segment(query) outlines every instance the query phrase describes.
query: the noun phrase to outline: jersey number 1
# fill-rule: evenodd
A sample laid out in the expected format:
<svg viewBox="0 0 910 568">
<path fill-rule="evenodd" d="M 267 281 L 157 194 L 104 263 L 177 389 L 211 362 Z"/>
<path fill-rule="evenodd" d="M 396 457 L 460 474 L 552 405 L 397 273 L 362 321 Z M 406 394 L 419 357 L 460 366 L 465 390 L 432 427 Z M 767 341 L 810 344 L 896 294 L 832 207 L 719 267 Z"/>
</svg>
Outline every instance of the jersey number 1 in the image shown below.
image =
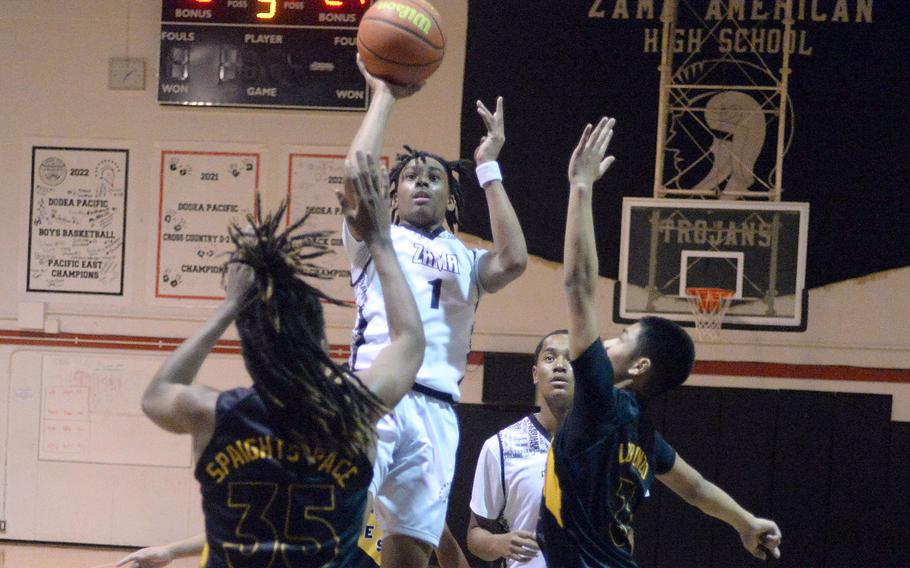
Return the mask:
<svg viewBox="0 0 910 568">
<path fill-rule="evenodd" d="M 432 290 L 431 309 L 439 309 L 439 302 L 441 293 L 442 279 L 435 279 L 428 282 L 432 286 Z"/>
</svg>

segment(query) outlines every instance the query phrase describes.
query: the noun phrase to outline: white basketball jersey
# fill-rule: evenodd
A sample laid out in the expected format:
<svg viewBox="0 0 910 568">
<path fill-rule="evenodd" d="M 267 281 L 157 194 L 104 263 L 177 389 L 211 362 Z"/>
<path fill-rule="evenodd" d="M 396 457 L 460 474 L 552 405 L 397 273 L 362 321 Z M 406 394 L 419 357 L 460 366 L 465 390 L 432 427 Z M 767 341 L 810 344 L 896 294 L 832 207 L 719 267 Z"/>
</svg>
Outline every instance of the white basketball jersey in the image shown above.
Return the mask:
<svg viewBox="0 0 910 568">
<path fill-rule="evenodd" d="M 547 456 L 550 445 L 550 435 L 540 423 L 531 415 L 507 427 L 485 441 L 476 464 L 470 508 L 478 516 L 489 519 L 496 519 L 501 511 L 511 530 L 536 531 L 544 482 Z M 508 559 L 505 564 L 509 568 L 547 568 L 542 553 L 525 563 Z"/>
<path fill-rule="evenodd" d="M 450 394 L 456 402 L 460 396 L 458 384 L 464 375 L 477 304 L 482 293 L 478 278 L 478 263 L 485 251 L 481 249 L 469 249 L 453 234 L 440 228 L 433 233 L 394 224 L 390 229 L 394 250 L 413 294 L 424 325 L 426 348 L 423 364 L 418 372 L 416 382 L 431 389 Z M 389 343 L 389 332 L 381 286 L 366 245 L 352 238 L 345 224 L 343 232 L 344 245 L 352 265 L 351 276 L 358 313 L 353 333 L 350 364 L 353 370 L 362 370 L 370 367 L 381 349 Z"/>
</svg>

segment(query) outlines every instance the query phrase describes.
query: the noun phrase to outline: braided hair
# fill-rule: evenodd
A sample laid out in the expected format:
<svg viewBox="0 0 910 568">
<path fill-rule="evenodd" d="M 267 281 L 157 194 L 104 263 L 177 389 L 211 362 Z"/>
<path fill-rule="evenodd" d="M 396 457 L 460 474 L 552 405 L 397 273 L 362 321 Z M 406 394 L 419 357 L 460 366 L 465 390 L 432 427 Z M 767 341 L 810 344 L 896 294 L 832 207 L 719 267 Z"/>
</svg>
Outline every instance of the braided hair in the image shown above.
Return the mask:
<svg viewBox="0 0 910 568">
<path fill-rule="evenodd" d="M 453 161 L 449 161 L 437 155 L 427 152 L 413 149 L 407 145 L 403 145 L 405 153 L 397 153 L 396 160 L 389 174 L 390 178 L 390 196 L 393 200 L 397 194 L 397 189 L 399 177 L 405 166 L 413 160 L 418 160 L 425 163 L 427 158 L 435 159 L 446 169 L 451 202 L 446 212 L 446 223 L 452 233 L 457 232 L 461 213 L 465 208 L 464 196 L 461 185 L 460 180 L 470 174 L 473 164 L 470 160 L 465 159 Z M 396 206 L 392 210 L 392 221 L 397 224 L 400 220 L 398 216 L 398 210 Z"/>
<path fill-rule="evenodd" d="M 254 283 L 247 292 L 236 320 L 245 364 L 257 391 L 285 434 L 311 447 L 332 448 L 349 457 L 364 455 L 375 441 L 375 420 L 388 410 L 378 397 L 369 391 L 356 375 L 334 362 L 326 351 L 325 323 L 321 301 L 339 305 L 343 304 L 306 282 L 304 278 L 328 278 L 312 260 L 330 252 L 329 247 L 320 243 L 334 231 L 315 231 L 293 235 L 307 220 L 307 214 L 282 231 L 281 227 L 288 205 L 285 200 L 276 211 L 262 218 L 258 196 L 255 213 L 247 216 L 248 227 L 231 226 L 228 231 L 236 249 L 228 263 L 246 264 L 253 269 Z"/>
</svg>

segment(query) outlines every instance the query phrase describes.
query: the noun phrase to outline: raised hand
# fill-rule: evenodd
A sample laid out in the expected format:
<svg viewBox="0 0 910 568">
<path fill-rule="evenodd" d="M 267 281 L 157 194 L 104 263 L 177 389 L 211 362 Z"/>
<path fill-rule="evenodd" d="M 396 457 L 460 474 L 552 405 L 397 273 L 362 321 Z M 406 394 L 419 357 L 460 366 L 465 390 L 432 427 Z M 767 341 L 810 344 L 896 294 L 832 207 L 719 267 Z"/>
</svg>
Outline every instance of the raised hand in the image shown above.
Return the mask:
<svg viewBox="0 0 910 568">
<path fill-rule="evenodd" d="M 503 103 L 503 99 L 501 96 L 497 98 L 495 112 L 491 113 L 489 109 L 479 99 L 477 102 L 477 111 L 484 123 L 487 129 L 487 134 L 481 138 L 480 143 L 476 149 L 474 155 L 475 163 L 479 165 L 485 162 L 497 160 L 505 141 Z"/>
<path fill-rule="evenodd" d="M 401 85 L 373 76 L 367 69 L 359 53 L 356 60 L 358 68 L 366 80 L 367 84 L 374 93 L 387 93 L 396 99 L 400 99 L 412 96 L 422 89 L 426 82 L 407 85 Z"/>
<path fill-rule="evenodd" d="M 776 559 L 780 557 L 780 552 L 779 547 L 781 540 L 781 533 L 776 523 L 770 520 L 757 518 L 744 530 L 740 534 L 741 541 L 746 549 L 754 556 L 765 561 L 769 555 Z"/>
<path fill-rule="evenodd" d="M 346 171 L 344 192 L 336 190 L 336 195 L 346 220 L 353 233 L 361 238 L 368 244 L 378 239 L 389 238 L 390 231 L 389 194 L 389 178 L 385 167 L 379 167 L 371 154 L 355 153 L 355 164 L 349 161 L 345 163 Z"/>
<path fill-rule="evenodd" d="M 605 156 L 612 137 L 615 119 L 603 117 L 594 128 L 590 123 L 586 126 L 570 160 L 568 172 L 569 181 L 572 186 L 579 185 L 592 186 L 594 182 L 598 181 L 610 167 L 615 160 L 613 156 Z"/>
</svg>

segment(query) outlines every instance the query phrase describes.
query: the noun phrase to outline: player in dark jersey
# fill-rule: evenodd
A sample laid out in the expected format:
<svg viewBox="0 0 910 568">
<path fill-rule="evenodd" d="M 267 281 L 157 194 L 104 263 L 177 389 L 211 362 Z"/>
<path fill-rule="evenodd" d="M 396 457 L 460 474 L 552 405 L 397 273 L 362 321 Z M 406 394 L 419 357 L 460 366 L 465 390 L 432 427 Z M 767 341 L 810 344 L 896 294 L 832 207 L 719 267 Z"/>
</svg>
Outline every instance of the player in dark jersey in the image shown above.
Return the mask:
<svg viewBox="0 0 910 568">
<path fill-rule="evenodd" d="M 282 231 L 285 205 L 262 220 L 258 213 L 248 229 L 231 228 L 231 236 L 237 248 L 228 265 L 227 298 L 209 321 L 170 356 L 156 374 L 143 397 L 143 410 L 160 428 L 194 436 L 196 475 L 201 487 L 207 541 L 201 564 L 207 568 L 349 566 L 356 555 L 373 468 L 376 421 L 410 389 L 426 348 L 420 317 L 390 243 L 387 176 L 368 155 L 356 154 L 356 165 L 348 164 L 346 196 L 338 195 L 347 222 L 363 234 L 383 285 L 392 339 L 368 371 L 355 375 L 332 361 L 327 352 L 321 300 L 332 301 L 302 278 L 319 274 L 310 260 L 327 252 L 313 242 L 322 234 L 293 234 L 303 220 Z M 253 379 L 253 386 L 220 393 L 191 383 L 209 352 L 230 324 L 236 320 L 245 366 Z"/>
<path fill-rule="evenodd" d="M 599 567 L 634 568 L 632 518 L 635 508 L 656 478 L 688 502 L 735 527 L 746 549 L 758 558 L 779 557 L 780 532 L 775 522 L 755 517 L 682 460 L 653 428 L 641 410 L 648 400 L 684 382 L 694 363 L 694 347 L 690 338 L 678 325 L 666 319 L 649 317 L 623 331 L 618 338 L 601 343 L 596 303 L 598 264 L 591 204 L 593 185 L 613 163 L 613 156 L 605 157 L 615 121 L 604 118 L 596 127 L 586 126 L 569 164 L 570 192 L 564 248 L 565 284 L 570 316 L 569 343 L 576 388 L 573 405 L 550 448 L 537 538 L 549 566 L 564 568 Z"/>
</svg>

